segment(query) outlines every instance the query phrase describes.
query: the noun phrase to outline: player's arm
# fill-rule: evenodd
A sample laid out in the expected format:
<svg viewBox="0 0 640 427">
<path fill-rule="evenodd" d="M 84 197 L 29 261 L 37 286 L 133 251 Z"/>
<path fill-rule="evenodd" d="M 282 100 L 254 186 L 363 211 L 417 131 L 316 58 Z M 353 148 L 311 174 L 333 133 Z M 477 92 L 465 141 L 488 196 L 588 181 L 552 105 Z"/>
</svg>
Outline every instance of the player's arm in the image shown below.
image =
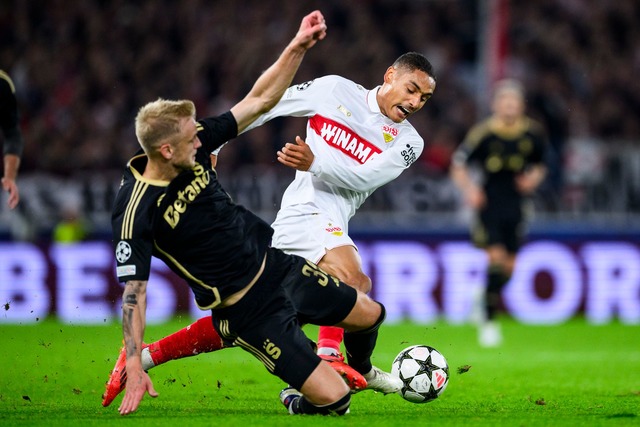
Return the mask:
<svg viewBox="0 0 640 427">
<path fill-rule="evenodd" d="M 547 167 L 548 157 L 550 148 L 546 133 L 539 123 L 530 121 L 530 125 L 532 129 L 534 137 L 535 148 L 529 160 L 530 164 L 523 172 L 515 177 L 515 183 L 519 192 L 524 195 L 530 195 L 534 193 L 547 176 Z"/>
<path fill-rule="evenodd" d="M 485 205 L 486 201 L 486 197 L 484 191 L 481 187 L 471 176 L 468 165 L 470 159 L 473 155 L 478 146 L 479 142 L 473 135 L 478 133 L 472 129 L 469 134 L 455 152 L 452 157 L 449 173 L 451 179 L 456 186 L 461 192 L 466 205 L 474 209 L 479 209 Z"/>
<path fill-rule="evenodd" d="M 326 26 L 324 18 L 320 11 L 314 11 L 303 18 L 299 29 L 296 35 L 281 54 L 277 61 L 268 68 L 258 79 L 246 97 L 233 107 L 231 111 L 237 122 L 239 134 L 258 117 L 272 108 L 282 96 L 284 92 L 290 85 L 307 50 L 314 46 L 318 40 L 322 40 L 326 35 Z"/>
<path fill-rule="evenodd" d="M 6 73 L 0 71 L 0 102 L 2 106 L 3 117 L 0 117 L 0 126 L 4 135 L 3 152 L 4 174 L 2 178 L 2 186 L 3 190 L 8 192 L 9 196 L 8 203 L 10 209 L 15 208 L 19 201 L 19 193 L 16 181 L 20 164 L 20 160 L 23 150 L 23 143 L 22 134 L 19 127 L 19 117 L 17 104 L 17 100 L 15 96 L 13 83 Z"/>
<path fill-rule="evenodd" d="M 19 202 L 19 192 L 16 181 L 20 163 L 20 156 L 15 154 L 4 154 L 4 175 L 2 178 L 2 187 L 4 191 L 8 192 L 9 196 L 8 201 L 8 205 L 10 209 L 14 209 Z"/>
<path fill-rule="evenodd" d="M 371 158 L 363 164 L 353 167 L 349 167 L 330 161 L 324 161 L 319 157 L 314 156 L 310 148 L 303 139 L 298 136 L 295 144 L 287 143 L 277 154 L 279 162 L 285 165 L 301 171 L 307 171 L 325 181 L 349 190 L 363 192 L 373 190 L 395 179 L 419 157 L 423 148 L 422 139 L 415 139 L 391 148 Z"/>
<path fill-rule="evenodd" d="M 143 338 L 146 320 L 146 294 L 147 280 L 128 280 L 125 285 L 122 304 L 123 312 L 123 333 L 126 352 L 126 366 L 127 374 L 125 395 L 119 409 L 120 415 L 126 415 L 136 410 L 147 391 L 151 397 L 158 397 L 151 380 L 148 375 L 142 368 L 141 355 Z"/>
</svg>

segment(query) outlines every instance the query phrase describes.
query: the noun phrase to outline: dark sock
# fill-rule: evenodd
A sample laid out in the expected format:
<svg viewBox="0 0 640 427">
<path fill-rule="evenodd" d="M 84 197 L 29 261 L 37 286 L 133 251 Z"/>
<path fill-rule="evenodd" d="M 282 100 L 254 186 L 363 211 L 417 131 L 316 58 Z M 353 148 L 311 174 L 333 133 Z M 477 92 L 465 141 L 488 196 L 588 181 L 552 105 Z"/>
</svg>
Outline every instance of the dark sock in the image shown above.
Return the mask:
<svg viewBox="0 0 640 427">
<path fill-rule="evenodd" d="M 349 410 L 351 393 L 348 393 L 336 402 L 326 405 L 318 406 L 311 403 L 303 396 L 301 396 L 292 402 L 290 411 L 294 414 L 307 414 L 311 415 L 315 414 L 326 415 L 343 415 Z"/>
<path fill-rule="evenodd" d="M 492 320 L 495 318 L 500 306 L 501 296 L 502 290 L 510 278 L 505 275 L 503 268 L 497 265 L 493 265 L 489 267 L 487 281 L 487 288 L 485 300 L 485 311 L 486 309 L 487 320 Z"/>
<path fill-rule="evenodd" d="M 345 332 L 344 341 L 346 351 L 349 365 L 362 374 L 368 373 L 372 368 L 372 364 L 370 359 L 376 344 L 379 326 L 384 320 L 386 313 L 385 307 L 381 303 L 381 313 L 376 323 L 364 331 L 350 332 Z"/>
</svg>

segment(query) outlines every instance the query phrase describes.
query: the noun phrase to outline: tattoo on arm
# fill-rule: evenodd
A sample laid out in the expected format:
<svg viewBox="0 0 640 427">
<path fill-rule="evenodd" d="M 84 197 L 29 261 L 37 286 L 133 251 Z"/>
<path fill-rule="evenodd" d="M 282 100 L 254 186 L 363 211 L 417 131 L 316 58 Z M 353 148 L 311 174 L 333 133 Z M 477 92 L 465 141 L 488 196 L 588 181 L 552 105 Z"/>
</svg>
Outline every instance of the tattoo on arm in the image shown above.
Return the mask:
<svg viewBox="0 0 640 427">
<path fill-rule="evenodd" d="M 137 296 L 134 294 L 126 294 L 124 298 L 124 303 L 127 305 L 133 305 L 133 306 L 137 305 Z"/>
<path fill-rule="evenodd" d="M 144 329 L 144 312 L 136 313 L 144 310 L 144 294 L 146 286 L 146 281 L 130 281 L 126 283 L 123 298 L 122 311 L 123 309 L 123 332 L 127 357 L 131 357 L 137 353 L 136 334 L 140 332 L 141 328 Z M 140 325 L 140 320 L 143 323 Z"/>
</svg>

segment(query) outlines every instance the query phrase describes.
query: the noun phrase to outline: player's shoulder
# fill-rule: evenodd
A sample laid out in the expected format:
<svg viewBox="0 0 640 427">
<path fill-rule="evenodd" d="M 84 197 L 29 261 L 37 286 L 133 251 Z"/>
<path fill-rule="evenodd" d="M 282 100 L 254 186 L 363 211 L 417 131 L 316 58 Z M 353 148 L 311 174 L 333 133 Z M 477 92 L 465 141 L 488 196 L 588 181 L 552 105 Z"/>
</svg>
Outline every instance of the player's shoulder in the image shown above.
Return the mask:
<svg viewBox="0 0 640 427">
<path fill-rule="evenodd" d="M 13 94 L 15 93 L 15 87 L 13 82 L 9 75 L 4 71 L 5 70 L 0 69 L 0 88 L 3 92 L 7 93 L 9 92 Z"/>
<path fill-rule="evenodd" d="M 491 122 L 489 118 L 487 118 L 478 122 L 471 127 L 467 133 L 465 140 L 468 143 L 476 144 L 478 143 L 487 137 L 492 133 Z"/>
<path fill-rule="evenodd" d="M 358 90 L 365 91 L 365 89 L 360 85 L 344 77 L 337 75 L 327 75 L 315 79 L 312 83 L 327 89 L 332 88 L 338 88 L 341 90 L 349 89 L 350 90 Z"/>
<path fill-rule="evenodd" d="M 526 118 L 527 122 L 527 128 L 529 132 L 537 136 L 539 136 L 543 137 L 546 135 L 546 131 L 544 125 L 540 122 L 532 118 L 528 117 Z"/>
</svg>

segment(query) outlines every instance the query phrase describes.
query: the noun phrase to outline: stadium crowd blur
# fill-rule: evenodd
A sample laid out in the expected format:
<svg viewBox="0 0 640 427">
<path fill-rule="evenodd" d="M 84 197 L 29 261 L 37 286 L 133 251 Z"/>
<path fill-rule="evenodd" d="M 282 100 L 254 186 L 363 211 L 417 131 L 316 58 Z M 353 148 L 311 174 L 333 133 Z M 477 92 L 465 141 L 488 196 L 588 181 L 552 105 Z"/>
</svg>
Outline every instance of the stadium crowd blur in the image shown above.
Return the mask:
<svg viewBox="0 0 640 427">
<path fill-rule="evenodd" d="M 339 74 L 370 88 L 380 83 L 386 67 L 401 53 L 416 49 L 432 60 L 438 77 L 436 95 L 411 121 L 427 142 L 424 154 L 403 183 L 415 176 L 425 177 L 426 194 L 421 209 L 454 209 L 452 188 L 447 197 L 432 188 L 444 188 L 451 154 L 471 125 L 486 113 L 481 76 L 481 0 L 379 0 L 302 2 L 269 0 L 178 1 L 164 0 L 86 0 L 75 2 L 65 0 L 33 1 L 8 0 L 0 4 L 0 67 L 8 71 L 16 84 L 26 145 L 19 177 L 42 175 L 74 180 L 75 185 L 101 174 L 116 182 L 123 165 L 137 148 L 132 121 L 139 106 L 158 97 L 193 99 L 200 117 L 223 112 L 246 94 L 255 78 L 274 58 L 295 31 L 299 18 L 314 8 L 322 9 L 329 26 L 328 37 L 307 56 L 294 82 L 300 82 L 327 74 Z M 629 177 L 640 183 L 640 145 L 640 79 L 640 3 L 636 0 L 541 0 L 509 2 L 507 76 L 520 79 L 528 89 L 528 112 L 546 126 L 553 150 L 552 169 L 539 206 L 546 212 L 603 210 L 640 211 L 640 191 Z M 301 118 L 270 123 L 222 149 L 219 173 L 234 175 L 250 164 L 249 175 L 284 173 L 283 186 L 291 175 L 275 161 L 275 151 L 305 128 Z M 23 195 L 23 211 L 29 208 L 29 194 Z M 386 206 L 383 194 L 371 204 Z M 608 192 L 611 185 L 621 194 L 614 197 Z M 434 205 L 439 196 L 443 203 Z"/>
</svg>

